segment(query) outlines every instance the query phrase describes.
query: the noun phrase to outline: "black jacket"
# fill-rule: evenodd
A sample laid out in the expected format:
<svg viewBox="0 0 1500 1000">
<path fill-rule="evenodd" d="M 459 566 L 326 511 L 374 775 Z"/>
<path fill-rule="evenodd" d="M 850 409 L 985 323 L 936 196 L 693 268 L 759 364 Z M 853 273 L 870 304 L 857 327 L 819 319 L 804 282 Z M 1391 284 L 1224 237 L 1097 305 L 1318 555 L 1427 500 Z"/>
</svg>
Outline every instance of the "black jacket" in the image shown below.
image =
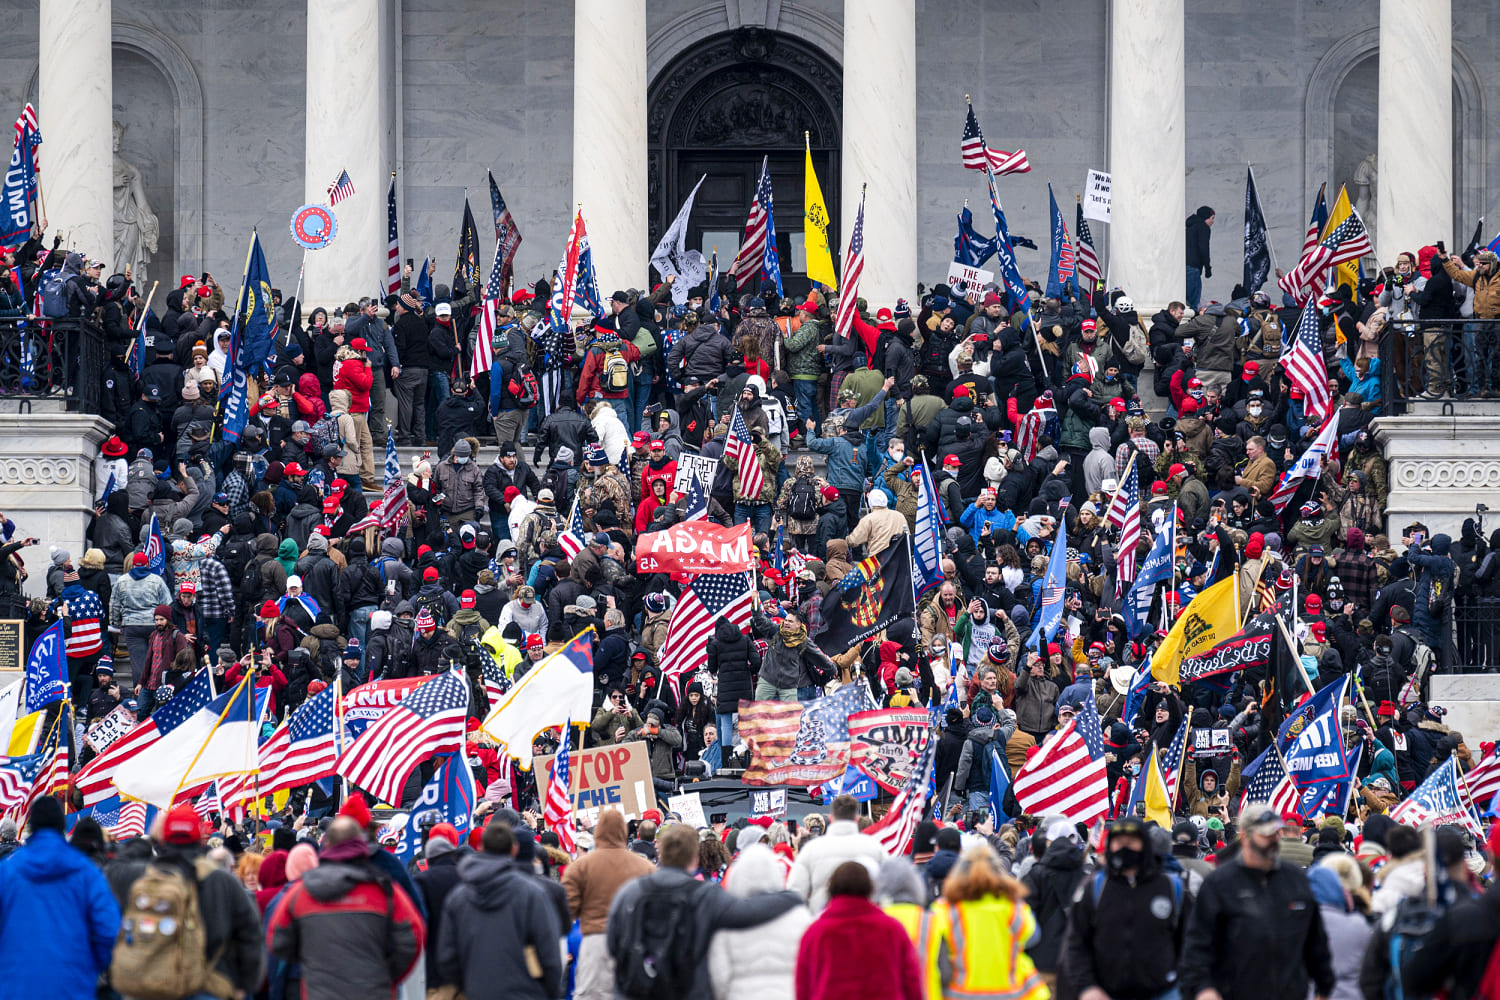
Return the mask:
<svg viewBox="0 0 1500 1000">
<path fill-rule="evenodd" d="M 403 367 L 430 369 L 434 363 L 428 347 L 429 327 L 425 319 L 415 312 L 402 314 L 396 321 L 392 332 Z"/>
<path fill-rule="evenodd" d="M 1237 856 L 1222 863 L 1202 884 L 1189 922 L 1180 964 L 1183 995 L 1194 996 L 1203 989 L 1216 988 L 1225 1000 L 1306 1000 L 1310 978 L 1320 996 L 1331 996 L 1335 986 L 1335 975 L 1319 907 L 1303 871 L 1294 865 L 1279 863 L 1269 873 L 1250 868 Z"/>
<path fill-rule="evenodd" d="M 1186 266 L 1210 270 L 1210 241 L 1211 229 L 1198 213 L 1186 219 Z M 1209 276 L 1206 272 L 1205 277 Z"/>
<path fill-rule="evenodd" d="M 1408 996 L 1431 996 L 1446 987 L 1448 1000 L 1467 1000 L 1476 995 L 1500 932 L 1500 888 L 1492 887 L 1480 897 L 1459 902 L 1446 911 L 1422 947 L 1414 951 L 1406 968 L 1404 988 Z"/>
<path fill-rule="evenodd" d="M 753 700 L 755 679 L 760 667 L 760 654 L 754 643 L 729 621 L 721 619 L 716 623 L 714 635 L 707 644 L 706 650 L 708 671 L 717 677 L 717 709 L 722 715 L 736 712 L 738 702 Z"/>
<path fill-rule="evenodd" d="M 1084 874 L 1082 849 L 1069 838 L 1059 838 L 1048 843 L 1042 859 L 1031 868 L 1022 880 L 1029 890 L 1027 899 L 1038 922 L 1039 939 L 1027 949 L 1040 972 L 1056 972 L 1059 967 L 1069 910 L 1075 890 Z M 1137 963 L 1141 956 L 1130 953 L 1131 964 Z M 1117 994 L 1108 990 L 1114 999 Z"/>
<path fill-rule="evenodd" d="M 459 862 L 466 857 L 471 857 L 473 853 L 461 848 L 427 860 L 425 869 L 413 873 L 412 881 L 423 900 L 429 920 L 427 930 L 429 945 L 425 950 L 425 959 L 429 988 L 448 984 L 451 980 L 443 976 L 439 965 L 437 943 L 442 940 L 444 905 L 450 894 L 460 885 Z"/>
<path fill-rule="evenodd" d="M 459 983 L 468 997 L 503 996 L 543 1000 L 563 993 L 563 971 L 558 944 L 560 934 L 555 913 L 545 891 L 513 860 L 485 854 L 470 854 L 458 862 L 457 871 L 462 881 L 447 897 L 442 918 L 436 921 L 435 951 L 443 982 Z M 540 979 L 532 979 L 527 969 L 526 955 L 533 950 L 543 970 Z"/>
<path fill-rule="evenodd" d="M 1148 859 L 1147 866 L 1133 882 L 1118 874 L 1106 877 L 1095 895 L 1096 874 L 1084 880 L 1083 889 L 1068 914 L 1063 956 L 1071 985 L 1079 992 L 1098 985 L 1114 1000 L 1144 1000 L 1161 994 L 1176 984 L 1176 971 L 1191 903 L 1181 882 L 1174 888 L 1172 877 L 1156 868 L 1153 859 Z M 1172 903 L 1170 910 L 1157 901 L 1164 899 Z"/>
</svg>

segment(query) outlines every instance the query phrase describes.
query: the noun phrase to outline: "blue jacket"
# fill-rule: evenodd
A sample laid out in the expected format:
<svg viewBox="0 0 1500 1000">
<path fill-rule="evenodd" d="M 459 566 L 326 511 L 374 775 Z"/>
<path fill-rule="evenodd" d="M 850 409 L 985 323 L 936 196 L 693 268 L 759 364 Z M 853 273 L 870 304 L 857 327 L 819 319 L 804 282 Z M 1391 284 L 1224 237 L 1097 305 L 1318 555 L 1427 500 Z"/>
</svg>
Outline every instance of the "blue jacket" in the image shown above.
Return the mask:
<svg viewBox="0 0 1500 1000">
<path fill-rule="evenodd" d="M 866 477 L 864 464 L 857 458 L 856 445 L 846 436 L 819 438 L 815 431 L 808 431 L 807 445 L 810 449 L 828 455 L 825 475 L 829 484 L 840 491 L 850 490 L 863 491 Z"/>
<path fill-rule="evenodd" d="M 1350 381 L 1349 391 L 1359 393 L 1365 402 L 1378 404 L 1381 398 L 1380 387 L 1380 358 L 1371 359 L 1364 379 L 1360 379 L 1356 368 L 1353 362 L 1346 358 L 1340 361 L 1340 369 Z"/>
<path fill-rule="evenodd" d="M 991 537 L 997 537 L 1000 530 L 1013 530 L 1016 525 L 1015 514 L 1011 511 L 997 507 L 993 510 L 986 510 L 975 501 L 971 503 L 960 516 L 960 524 L 967 529 L 977 545 L 981 541 L 983 527 L 986 522 L 991 523 Z"/>
<path fill-rule="evenodd" d="M 108 967 L 120 923 L 120 911 L 103 875 L 88 857 L 68 844 L 59 832 L 47 830 L 34 832 L 29 841 L 0 864 L 0 965 L 5 971 L 5 994 L 9 996 L 59 997 L 68 1000 L 94 1000 L 97 976 Z"/>
</svg>

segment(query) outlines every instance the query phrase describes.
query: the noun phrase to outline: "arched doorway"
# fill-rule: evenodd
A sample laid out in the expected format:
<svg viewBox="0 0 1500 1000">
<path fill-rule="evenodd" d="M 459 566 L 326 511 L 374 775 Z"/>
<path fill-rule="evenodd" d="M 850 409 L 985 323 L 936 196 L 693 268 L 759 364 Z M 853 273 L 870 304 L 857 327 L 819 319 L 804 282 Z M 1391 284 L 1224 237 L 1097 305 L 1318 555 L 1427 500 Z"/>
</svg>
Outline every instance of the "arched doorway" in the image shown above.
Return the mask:
<svg viewBox="0 0 1500 1000">
<path fill-rule="evenodd" d="M 737 249 L 763 158 L 769 158 L 784 289 L 790 295 L 808 291 L 802 247 L 804 132 L 808 133 L 814 166 L 832 218 L 830 232 L 838 233 L 842 93 L 841 68 L 819 49 L 793 36 L 758 28 L 746 28 L 705 39 L 677 57 L 658 74 L 648 89 L 648 159 L 650 240 L 653 248 L 699 177 L 708 175 L 696 199 L 687 242 L 708 257 L 717 245 L 721 267 L 727 267 Z"/>
</svg>

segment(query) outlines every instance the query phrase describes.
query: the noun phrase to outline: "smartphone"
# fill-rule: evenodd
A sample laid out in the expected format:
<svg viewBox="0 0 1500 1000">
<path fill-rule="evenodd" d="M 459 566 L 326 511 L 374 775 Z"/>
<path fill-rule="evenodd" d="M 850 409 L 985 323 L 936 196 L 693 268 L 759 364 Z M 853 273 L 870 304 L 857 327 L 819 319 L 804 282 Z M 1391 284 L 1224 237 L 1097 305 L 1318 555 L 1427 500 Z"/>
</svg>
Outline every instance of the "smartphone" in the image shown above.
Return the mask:
<svg viewBox="0 0 1500 1000">
<path fill-rule="evenodd" d="M 1440 253 L 1447 253 L 1446 248 L 1444 240 L 1437 240 L 1435 245 Z"/>
<path fill-rule="evenodd" d="M 414 268 L 414 258 L 409 257 L 406 262 L 407 266 Z"/>
</svg>

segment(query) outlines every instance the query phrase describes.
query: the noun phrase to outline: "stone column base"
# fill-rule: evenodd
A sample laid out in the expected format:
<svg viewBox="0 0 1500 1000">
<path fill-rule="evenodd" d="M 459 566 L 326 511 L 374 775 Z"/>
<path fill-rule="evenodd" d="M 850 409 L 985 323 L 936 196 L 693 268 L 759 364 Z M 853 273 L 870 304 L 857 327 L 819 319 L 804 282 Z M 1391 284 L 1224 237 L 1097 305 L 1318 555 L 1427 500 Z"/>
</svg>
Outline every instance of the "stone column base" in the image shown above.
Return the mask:
<svg viewBox="0 0 1500 1000">
<path fill-rule="evenodd" d="M 1431 412 L 1379 418 L 1371 425 L 1388 461 L 1387 529 L 1394 543 L 1403 527 L 1419 520 L 1433 533 L 1446 533 L 1457 540 L 1464 518 L 1474 517 L 1476 504 L 1488 504 L 1500 497 L 1500 436 L 1494 431 L 1500 416 L 1500 403 L 1454 403 L 1451 413 Z M 1500 501 L 1484 526 L 1487 532 L 1500 526 Z"/>
</svg>

